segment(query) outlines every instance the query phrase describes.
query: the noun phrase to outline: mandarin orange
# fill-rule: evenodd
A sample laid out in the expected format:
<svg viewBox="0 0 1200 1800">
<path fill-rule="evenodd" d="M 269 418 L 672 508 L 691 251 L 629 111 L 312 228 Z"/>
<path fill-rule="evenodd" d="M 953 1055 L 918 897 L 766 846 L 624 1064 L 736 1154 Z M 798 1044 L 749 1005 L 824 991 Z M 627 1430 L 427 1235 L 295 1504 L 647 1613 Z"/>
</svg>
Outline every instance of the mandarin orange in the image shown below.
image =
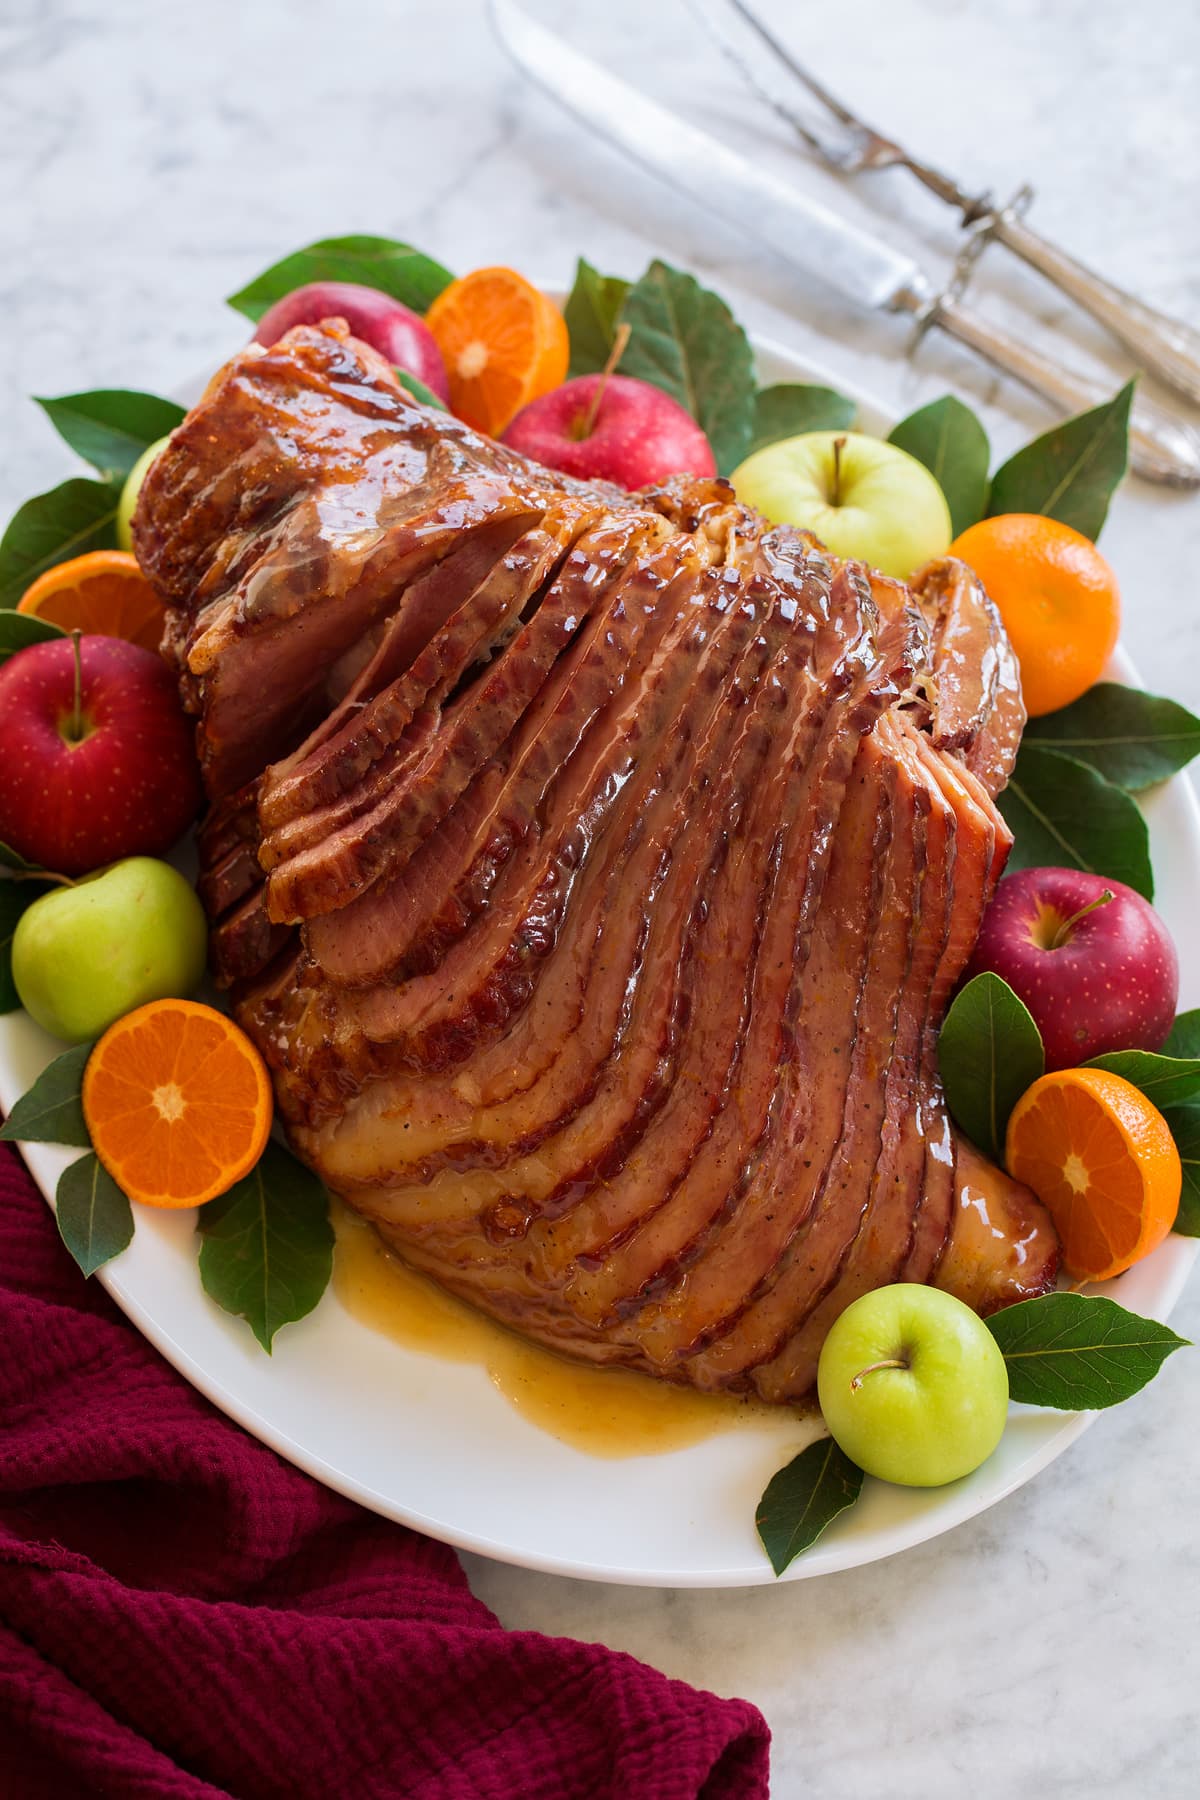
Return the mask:
<svg viewBox="0 0 1200 1800">
<path fill-rule="evenodd" d="M 1006 1162 L 1010 1175 L 1029 1186 L 1049 1210 L 1061 1239 L 1065 1268 L 1077 1278 L 1099 1281 L 1118 1275 L 1157 1248 L 1169 1232 L 1177 1215 L 1182 1183 L 1181 1159 L 1166 1121 L 1146 1095 L 1115 1072 L 1079 1066 L 1044 1075 L 1028 1089 L 1012 1112 L 1007 1130 Z"/>
<path fill-rule="evenodd" d="M 46 569 L 24 593 L 16 610 L 45 619 L 67 631 L 121 638 L 157 652 L 164 623 L 164 606 L 132 554 L 121 550 L 96 550 Z"/>
<path fill-rule="evenodd" d="M 559 385 L 566 377 L 569 360 L 568 331 L 561 311 L 548 297 L 511 268 L 481 268 L 451 283 L 433 302 L 425 319 L 446 364 L 452 410 L 474 428 L 498 437 L 522 406 Z"/>
<path fill-rule="evenodd" d="M 949 554 L 963 560 L 975 571 L 998 608 L 1019 661 L 1023 693 L 1031 717 L 1056 711 L 1078 698 L 1099 679 L 1118 638 L 1121 605 L 1114 572 L 1093 543 L 1072 527 L 1042 515 L 1008 514 L 985 519 L 965 530 L 951 546 Z"/>
<path fill-rule="evenodd" d="M 259 1053 L 236 1024 L 211 1007 L 186 999 L 152 1001 L 121 1018 L 102 1035 L 86 1064 L 82 1093 L 84 1115 L 98 1159 L 132 1200 L 169 1209 L 200 1205 L 226 1191 L 258 1162 L 272 1128 L 273 1098 L 270 1077 Z"/>
</svg>

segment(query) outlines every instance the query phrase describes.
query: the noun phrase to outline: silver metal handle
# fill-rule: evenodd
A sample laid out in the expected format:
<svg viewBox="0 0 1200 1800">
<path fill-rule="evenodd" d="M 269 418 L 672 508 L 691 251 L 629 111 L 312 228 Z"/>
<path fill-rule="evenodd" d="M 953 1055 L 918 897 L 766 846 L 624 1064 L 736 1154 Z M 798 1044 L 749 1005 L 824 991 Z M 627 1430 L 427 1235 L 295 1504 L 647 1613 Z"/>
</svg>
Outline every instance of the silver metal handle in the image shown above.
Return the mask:
<svg viewBox="0 0 1200 1800">
<path fill-rule="evenodd" d="M 1104 401 L 1110 395 L 1103 385 L 1052 362 L 963 306 L 955 297 L 946 295 L 918 309 L 907 296 L 900 301 L 917 312 L 923 326 L 937 325 L 981 355 L 993 365 L 1068 412 L 1079 412 Z M 1200 435 L 1168 411 L 1148 399 L 1137 399 L 1132 410 L 1130 436 L 1130 465 L 1137 473 L 1152 481 L 1182 488 L 1200 487 Z"/>
<path fill-rule="evenodd" d="M 983 235 L 996 239 L 1043 274 L 1102 323 L 1134 353 L 1141 366 L 1196 403 L 1200 401 L 1200 331 L 1153 308 L 1099 276 L 1026 225 L 1016 209 L 1009 207 L 997 211 L 982 227 Z"/>
</svg>

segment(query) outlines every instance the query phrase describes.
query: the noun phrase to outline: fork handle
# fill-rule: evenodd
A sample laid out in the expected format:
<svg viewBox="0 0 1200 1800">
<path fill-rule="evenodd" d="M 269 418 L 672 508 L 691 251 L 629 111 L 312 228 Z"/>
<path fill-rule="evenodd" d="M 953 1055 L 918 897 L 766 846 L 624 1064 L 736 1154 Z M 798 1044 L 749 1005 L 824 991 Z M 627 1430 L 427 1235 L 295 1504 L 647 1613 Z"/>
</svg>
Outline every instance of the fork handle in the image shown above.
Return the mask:
<svg viewBox="0 0 1200 1800">
<path fill-rule="evenodd" d="M 1076 412 L 1101 403 L 1110 396 L 1103 385 L 1052 362 L 947 295 L 927 303 L 917 314 L 923 326 L 938 325 L 995 366 L 1068 412 Z M 1147 399 L 1137 399 L 1131 412 L 1130 462 L 1135 471 L 1149 480 L 1186 489 L 1200 486 L 1200 436 L 1164 408 Z"/>
<path fill-rule="evenodd" d="M 1108 328 L 1139 359 L 1139 366 L 1155 375 L 1194 402 L 1200 402 L 1200 333 L 1189 325 L 1160 312 L 1095 273 L 1033 230 L 1011 208 L 998 211 L 985 228 L 989 236 L 1000 242 L 1049 279 Z"/>
</svg>

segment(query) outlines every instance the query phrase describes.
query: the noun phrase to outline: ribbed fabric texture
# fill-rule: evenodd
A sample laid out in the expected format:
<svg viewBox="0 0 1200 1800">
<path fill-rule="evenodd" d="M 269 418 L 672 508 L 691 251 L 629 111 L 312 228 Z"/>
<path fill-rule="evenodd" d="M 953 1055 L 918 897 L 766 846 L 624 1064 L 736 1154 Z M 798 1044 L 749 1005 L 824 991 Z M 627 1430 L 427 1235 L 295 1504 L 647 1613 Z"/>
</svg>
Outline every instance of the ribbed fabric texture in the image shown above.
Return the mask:
<svg viewBox="0 0 1200 1800">
<path fill-rule="evenodd" d="M 372 1800 L 402 1796 L 433 1800 L 752 1800 L 767 1793 L 768 1729 L 752 1705 L 696 1691 L 606 1648 L 504 1629 L 471 1594 L 455 1554 L 320 1487 L 223 1417 L 164 1362 L 65 1253 L 48 1211 L 16 1155 L 0 1145 L 0 1795 L 5 1800 L 218 1800 Z"/>
</svg>

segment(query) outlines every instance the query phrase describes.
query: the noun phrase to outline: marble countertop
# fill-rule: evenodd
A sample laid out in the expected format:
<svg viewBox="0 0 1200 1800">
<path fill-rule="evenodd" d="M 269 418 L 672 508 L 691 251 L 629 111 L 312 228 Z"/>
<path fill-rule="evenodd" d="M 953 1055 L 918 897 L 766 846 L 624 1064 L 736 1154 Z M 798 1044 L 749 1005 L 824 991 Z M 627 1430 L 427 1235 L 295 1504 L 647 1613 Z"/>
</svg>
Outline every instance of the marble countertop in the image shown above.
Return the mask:
<svg viewBox="0 0 1200 1800">
<path fill-rule="evenodd" d="M 277 255 L 319 236 L 359 230 L 407 237 L 457 268 L 504 260 L 550 282 L 566 282 L 579 251 L 603 268 L 633 274 L 656 252 L 693 268 L 729 295 L 740 315 L 901 412 L 954 386 L 979 407 L 1001 452 L 1045 425 L 1048 414 L 947 344 L 928 343 L 910 364 L 900 322 L 860 315 L 579 133 L 505 65 L 477 0 L 362 0 L 344 27 L 317 1 L 5 0 L 0 13 L 0 192 L 5 193 L 0 260 L 0 514 L 65 474 L 63 451 L 28 396 L 123 384 L 164 391 L 233 350 L 244 331 L 220 299 Z M 1142 1397 L 1106 1418 L 1029 1487 L 947 1537 L 888 1562 L 808 1583 L 746 1592 L 674 1592 L 588 1585 L 467 1559 L 473 1585 L 508 1624 L 604 1640 L 687 1680 L 758 1701 L 775 1729 L 774 1793 L 816 1800 L 1098 1795 L 1161 1800 L 1194 1793 L 1200 1749 L 1198 1365 L 1180 1355 Z M 865 110 L 966 181 L 1004 193 L 1036 176 L 1039 224 L 1119 281 L 1193 320 L 1200 316 L 1200 240 L 1194 205 L 1200 158 L 1200 17 L 1189 0 L 1139 10 L 1112 0 L 850 0 L 826 9 L 762 0 L 762 11 Z M 935 202 L 894 172 L 847 189 L 805 163 L 709 48 L 680 0 L 563 0 L 542 10 L 621 71 L 944 271 L 955 227 Z M 1200 501 L 1129 482 L 1118 499 L 1103 544 L 1123 583 L 1126 641 L 1148 684 L 1200 708 Z M 975 296 L 990 315 L 1044 339 L 1065 312 L 1051 291 L 993 250 L 978 275 Z M 1115 383 L 1123 365 L 1100 336 L 1072 317 L 1073 359 L 1099 361 Z M 1174 1323 L 1200 1339 L 1200 1282 L 1193 1282 Z"/>
</svg>

